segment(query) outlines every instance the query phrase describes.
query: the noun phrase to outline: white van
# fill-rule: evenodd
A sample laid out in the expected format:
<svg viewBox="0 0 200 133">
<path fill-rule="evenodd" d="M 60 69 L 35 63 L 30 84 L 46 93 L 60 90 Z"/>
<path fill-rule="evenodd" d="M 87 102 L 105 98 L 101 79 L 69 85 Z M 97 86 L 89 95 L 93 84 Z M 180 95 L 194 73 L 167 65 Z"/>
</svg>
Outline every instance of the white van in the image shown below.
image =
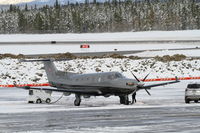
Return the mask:
<svg viewBox="0 0 200 133">
<path fill-rule="evenodd" d="M 37 104 L 42 103 L 50 103 L 51 101 L 51 97 L 52 91 L 37 90 L 30 89 L 29 92 L 29 97 L 27 99 L 29 104 L 30 103 L 39 103 Z"/>
<path fill-rule="evenodd" d="M 190 103 L 190 101 L 194 101 L 196 104 L 200 99 L 200 83 L 191 83 L 193 84 L 188 84 L 187 88 L 185 90 L 185 103 Z"/>
</svg>

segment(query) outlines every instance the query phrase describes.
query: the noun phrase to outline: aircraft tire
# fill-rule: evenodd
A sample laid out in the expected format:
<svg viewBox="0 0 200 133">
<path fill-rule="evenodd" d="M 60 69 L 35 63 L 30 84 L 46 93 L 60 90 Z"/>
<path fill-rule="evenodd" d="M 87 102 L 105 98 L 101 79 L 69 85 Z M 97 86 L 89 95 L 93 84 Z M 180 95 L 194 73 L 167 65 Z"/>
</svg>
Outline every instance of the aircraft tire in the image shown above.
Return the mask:
<svg viewBox="0 0 200 133">
<path fill-rule="evenodd" d="M 120 104 L 129 105 L 129 100 L 128 95 L 124 95 L 126 96 L 119 96 L 120 100 Z"/>
<path fill-rule="evenodd" d="M 81 100 L 82 99 L 75 99 L 74 104 L 76 106 L 80 106 Z"/>
<path fill-rule="evenodd" d="M 120 100 L 120 104 L 125 104 L 125 101 L 124 96 L 119 96 Z"/>
<path fill-rule="evenodd" d="M 129 105 L 129 100 L 128 95 L 124 96 L 125 99 L 125 104 L 124 102 L 125 105 Z"/>
</svg>

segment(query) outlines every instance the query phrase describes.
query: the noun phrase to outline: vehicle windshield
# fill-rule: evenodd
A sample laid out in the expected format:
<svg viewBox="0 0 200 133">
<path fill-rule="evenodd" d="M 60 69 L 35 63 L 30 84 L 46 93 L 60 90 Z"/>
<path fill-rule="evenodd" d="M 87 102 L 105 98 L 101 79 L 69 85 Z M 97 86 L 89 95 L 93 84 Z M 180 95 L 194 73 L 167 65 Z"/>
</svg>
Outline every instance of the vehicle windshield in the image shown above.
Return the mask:
<svg viewBox="0 0 200 133">
<path fill-rule="evenodd" d="M 198 88 L 200 89 L 200 84 L 188 84 L 187 88 L 199 89 Z"/>
</svg>

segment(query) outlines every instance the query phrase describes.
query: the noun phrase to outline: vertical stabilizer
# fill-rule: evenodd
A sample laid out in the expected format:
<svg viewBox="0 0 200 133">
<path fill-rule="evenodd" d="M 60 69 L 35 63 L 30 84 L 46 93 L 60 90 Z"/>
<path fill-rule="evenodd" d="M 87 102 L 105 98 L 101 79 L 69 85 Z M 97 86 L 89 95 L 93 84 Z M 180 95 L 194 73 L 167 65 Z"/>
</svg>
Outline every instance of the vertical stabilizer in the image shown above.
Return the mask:
<svg viewBox="0 0 200 133">
<path fill-rule="evenodd" d="M 44 63 L 44 66 L 47 76 L 49 82 L 52 82 L 57 78 L 56 75 L 57 70 L 58 72 L 57 68 L 56 68 L 54 63 L 52 62 L 54 61 L 48 60 L 50 61 L 46 61 L 42 62 Z"/>
<path fill-rule="evenodd" d="M 46 72 L 49 83 L 53 83 L 55 82 L 62 81 L 66 82 L 67 79 L 71 76 L 77 73 L 66 72 L 57 70 L 57 69 L 54 63 L 52 62 L 56 60 L 54 59 L 40 59 L 38 60 L 19 60 L 22 62 L 35 62 L 42 61 L 44 65 L 45 70 Z M 57 61 L 61 61 L 63 60 L 59 60 Z"/>
</svg>

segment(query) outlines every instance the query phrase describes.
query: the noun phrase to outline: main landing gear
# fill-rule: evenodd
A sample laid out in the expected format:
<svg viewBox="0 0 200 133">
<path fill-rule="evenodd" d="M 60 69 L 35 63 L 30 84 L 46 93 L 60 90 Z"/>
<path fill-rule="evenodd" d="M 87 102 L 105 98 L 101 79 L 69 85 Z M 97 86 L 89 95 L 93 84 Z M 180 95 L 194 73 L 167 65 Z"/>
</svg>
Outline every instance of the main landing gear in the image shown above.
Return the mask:
<svg viewBox="0 0 200 133">
<path fill-rule="evenodd" d="M 136 103 L 136 93 L 133 93 L 132 96 L 132 101 L 133 102 L 129 101 L 129 99 L 128 95 L 119 96 L 120 100 L 120 104 L 122 104 L 127 105 Z"/>
<path fill-rule="evenodd" d="M 119 96 L 120 100 L 120 104 L 129 105 L 129 99 L 128 95 L 123 95 L 125 96 Z"/>
<path fill-rule="evenodd" d="M 77 94 L 75 94 L 76 100 L 75 98 L 74 105 L 76 106 L 80 106 L 81 100 L 81 96 Z"/>
</svg>

